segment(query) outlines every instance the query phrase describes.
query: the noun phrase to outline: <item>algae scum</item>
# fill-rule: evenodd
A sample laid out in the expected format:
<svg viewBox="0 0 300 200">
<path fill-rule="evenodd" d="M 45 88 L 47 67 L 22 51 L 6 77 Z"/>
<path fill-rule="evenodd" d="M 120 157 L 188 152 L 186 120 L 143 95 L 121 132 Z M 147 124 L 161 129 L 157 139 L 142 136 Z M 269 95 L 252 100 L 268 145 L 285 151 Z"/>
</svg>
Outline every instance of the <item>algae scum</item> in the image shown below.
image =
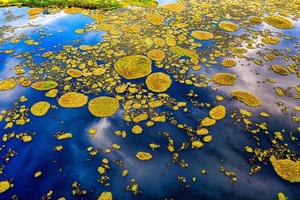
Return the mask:
<svg viewBox="0 0 300 200">
<path fill-rule="evenodd" d="M 158 7 L 131 7 L 107 11 L 76 8 L 46 8 L 6 7 L 0 8 L 0 167 L 0 199 L 106 199 L 264 199 L 297 200 L 300 194 L 300 78 L 300 1 L 262 0 L 249 1 L 243 0 L 185 0 L 174 3 L 162 1 Z"/>
</svg>

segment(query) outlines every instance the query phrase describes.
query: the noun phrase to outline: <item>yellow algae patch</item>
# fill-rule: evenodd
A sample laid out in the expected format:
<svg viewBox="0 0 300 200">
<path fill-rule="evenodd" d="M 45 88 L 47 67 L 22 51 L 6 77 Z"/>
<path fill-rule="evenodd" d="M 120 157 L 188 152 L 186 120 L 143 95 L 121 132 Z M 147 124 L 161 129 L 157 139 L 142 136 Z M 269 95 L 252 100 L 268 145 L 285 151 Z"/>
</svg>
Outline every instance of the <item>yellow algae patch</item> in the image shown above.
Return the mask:
<svg viewBox="0 0 300 200">
<path fill-rule="evenodd" d="M 76 14 L 81 12 L 83 10 L 81 8 L 77 8 L 73 7 L 71 8 L 65 8 L 64 11 L 66 14 Z"/>
<path fill-rule="evenodd" d="M 86 51 L 91 50 L 94 48 L 88 45 L 82 45 L 78 47 L 80 48 L 79 49 L 83 50 L 81 51 Z"/>
<path fill-rule="evenodd" d="M 162 50 L 158 49 L 152 49 L 154 50 L 150 50 L 147 54 L 147 57 L 155 61 L 159 61 L 158 62 L 162 61 L 165 57 L 166 56 L 164 52 Z"/>
<path fill-rule="evenodd" d="M 280 65 L 272 65 L 271 68 L 273 71 L 281 75 L 285 75 L 284 76 L 288 75 L 288 70 L 284 67 Z"/>
<path fill-rule="evenodd" d="M 127 79 L 135 79 L 144 77 L 149 75 L 152 71 L 151 63 L 152 63 L 150 59 L 144 56 L 140 55 L 134 55 L 132 56 L 127 56 L 122 58 L 116 62 L 114 66 L 116 71 L 123 77 Z"/>
<path fill-rule="evenodd" d="M 200 40 L 210 40 L 214 38 L 214 37 L 213 33 L 206 31 L 193 31 L 191 34 L 192 37 L 197 39 Z"/>
<path fill-rule="evenodd" d="M 284 29 L 290 29 L 294 27 L 294 26 L 293 22 L 286 18 L 281 16 L 268 16 L 264 18 L 264 21 L 270 25 L 277 28 Z"/>
<path fill-rule="evenodd" d="M 173 12 L 182 12 L 185 8 L 183 4 L 167 4 L 159 7 Z"/>
<path fill-rule="evenodd" d="M 31 110 L 30 108 L 32 114 L 36 116 L 43 116 L 47 113 L 50 108 L 50 104 L 48 102 L 44 101 L 42 101 L 35 103 L 31 108 Z"/>
<path fill-rule="evenodd" d="M 216 120 L 208 117 L 206 117 L 201 121 L 201 125 L 204 126 L 213 126 L 216 122 Z"/>
<path fill-rule="evenodd" d="M 0 194 L 6 192 L 10 187 L 11 186 L 9 181 L 7 180 L 3 181 L 0 181 Z"/>
<path fill-rule="evenodd" d="M 47 97 L 51 98 L 55 98 L 56 97 L 58 93 L 58 89 L 51 89 L 53 90 L 49 90 L 45 95 Z"/>
<path fill-rule="evenodd" d="M 37 15 L 43 12 L 43 9 L 41 8 L 33 8 L 31 9 L 30 9 L 26 12 L 30 15 Z"/>
<path fill-rule="evenodd" d="M 226 107 L 222 105 L 219 105 L 213 108 L 209 111 L 209 115 L 212 119 L 219 120 L 223 119 L 226 115 Z"/>
<path fill-rule="evenodd" d="M 56 137 L 57 140 L 61 140 L 68 139 L 72 138 L 72 133 L 60 133 L 62 134 L 58 134 Z"/>
<path fill-rule="evenodd" d="M 274 45 L 279 43 L 280 41 L 280 39 L 276 37 L 269 36 L 267 37 L 262 38 L 262 42 L 266 44 Z"/>
<path fill-rule="evenodd" d="M 221 85 L 232 86 L 236 80 L 237 79 L 236 75 L 228 73 L 218 73 L 213 76 L 214 83 L 215 82 Z"/>
<path fill-rule="evenodd" d="M 162 15 L 155 13 L 157 14 L 147 13 L 145 17 L 146 17 L 147 20 L 151 23 L 155 25 L 160 25 L 162 22 L 163 24 L 164 18 Z"/>
<path fill-rule="evenodd" d="M 135 123 L 139 123 L 140 122 L 148 119 L 148 114 L 144 113 L 143 113 L 139 115 L 137 115 L 137 116 L 133 118 L 133 120 Z"/>
<path fill-rule="evenodd" d="M 44 58 L 47 58 L 52 56 L 55 54 L 53 52 L 49 51 L 42 54 L 43 59 Z"/>
<path fill-rule="evenodd" d="M 237 63 L 235 63 L 237 62 L 231 59 L 224 59 L 223 61 L 222 59 L 221 65 L 224 67 L 228 68 L 235 67 Z"/>
<path fill-rule="evenodd" d="M 34 83 L 30 86 L 33 88 L 40 91 L 45 91 L 53 89 L 58 86 L 58 83 L 57 83 L 53 81 L 41 81 L 39 82 Z"/>
<path fill-rule="evenodd" d="M 143 130 L 141 126 L 137 125 L 134 125 L 131 131 L 133 132 L 131 133 L 137 134 L 141 134 Z"/>
<path fill-rule="evenodd" d="M 68 108 L 74 108 L 83 107 L 88 101 L 88 96 L 85 95 L 80 93 L 74 92 L 69 92 L 61 96 L 58 100 L 58 104 L 63 107 Z"/>
<path fill-rule="evenodd" d="M 258 23 L 256 24 L 261 23 L 263 22 L 263 19 L 260 17 L 256 16 L 253 16 L 249 18 L 249 21 L 253 23 Z"/>
<path fill-rule="evenodd" d="M 4 80 L 0 80 L 0 91 L 9 90 L 10 90 L 16 87 L 17 86 L 17 82 L 13 79 L 6 79 Z"/>
<path fill-rule="evenodd" d="M 154 73 L 148 76 L 146 80 L 146 84 L 149 90 L 156 92 L 163 92 L 165 91 L 171 86 L 172 82 L 172 81 L 169 75 L 159 72 L 155 73 Z"/>
<path fill-rule="evenodd" d="M 136 157 L 140 160 L 151 160 L 152 159 L 152 155 L 151 154 L 147 152 L 141 152 L 143 151 L 139 152 L 136 154 Z"/>
<path fill-rule="evenodd" d="M 277 194 L 278 200 L 287 200 L 287 198 L 284 193 L 280 192 Z"/>
<path fill-rule="evenodd" d="M 98 200 L 112 200 L 113 199 L 112 194 L 111 192 L 105 191 L 107 192 L 102 192 L 98 198 Z"/>
<path fill-rule="evenodd" d="M 293 183 L 296 182 L 300 182 L 300 161 L 293 161 L 289 159 L 276 159 L 273 155 L 270 159 L 271 164 L 272 164 L 274 169 L 279 176 L 285 180 L 286 180 Z"/>
<path fill-rule="evenodd" d="M 231 22 L 225 21 L 224 21 L 218 24 L 218 26 L 219 28 L 225 31 L 230 32 L 234 32 L 238 30 L 239 29 L 238 25 L 235 24 Z"/>
<path fill-rule="evenodd" d="M 199 148 L 203 147 L 204 145 L 201 141 L 197 140 L 195 141 L 193 141 L 192 144 L 192 148 L 198 149 Z"/>
<path fill-rule="evenodd" d="M 240 90 L 235 90 L 231 92 L 231 96 L 235 99 L 244 103 L 245 105 L 253 107 L 256 107 L 261 105 L 261 103 L 260 99 L 256 96 L 246 91 Z"/>
<path fill-rule="evenodd" d="M 94 68 L 92 73 L 94 74 L 92 75 L 98 76 L 103 75 L 106 71 L 106 69 L 100 67 L 98 68 Z"/>
<path fill-rule="evenodd" d="M 74 78 L 78 78 L 82 76 L 82 72 L 80 70 L 76 69 L 68 69 L 67 72 L 68 75 Z"/>
<path fill-rule="evenodd" d="M 191 58 L 192 59 L 198 59 L 198 55 L 195 51 L 187 49 L 182 48 L 178 46 L 173 46 L 175 47 L 171 47 L 170 50 L 173 53 L 177 54 L 179 56 L 186 56 Z"/>
<path fill-rule="evenodd" d="M 104 97 L 100 97 L 92 99 L 89 103 L 88 106 L 89 111 L 95 116 L 98 117 L 108 117 L 114 115 L 119 109 L 119 102 L 117 99 L 110 97 L 102 96 Z"/>
</svg>

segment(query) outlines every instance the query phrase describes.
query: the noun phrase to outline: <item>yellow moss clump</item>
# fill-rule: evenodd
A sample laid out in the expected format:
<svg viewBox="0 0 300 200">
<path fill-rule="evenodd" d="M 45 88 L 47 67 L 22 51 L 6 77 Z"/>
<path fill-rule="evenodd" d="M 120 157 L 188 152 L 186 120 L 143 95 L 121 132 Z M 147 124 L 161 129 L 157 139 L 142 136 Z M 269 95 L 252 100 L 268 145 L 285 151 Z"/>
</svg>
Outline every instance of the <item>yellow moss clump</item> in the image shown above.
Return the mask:
<svg viewBox="0 0 300 200">
<path fill-rule="evenodd" d="M 222 105 L 219 105 L 213 108 L 209 111 L 209 115 L 212 119 L 219 120 L 223 119 L 226 115 L 226 107 Z"/>
<path fill-rule="evenodd" d="M 231 59 L 224 59 L 221 63 L 222 66 L 228 68 L 235 67 L 237 63 L 235 63 L 237 62 Z"/>
<path fill-rule="evenodd" d="M 106 71 L 106 69 L 100 67 L 98 68 L 94 68 L 92 73 L 94 74 L 92 75 L 98 76 L 103 75 Z"/>
<path fill-rule="evenodd" d="M 270 161 L 273 166 L 274 169 L 279 176 L 285 180 L 286 180 L 293 183 L 296 182 L 300 182 L 300 161 L 293 161 L 289 159 L 276 159 L 273 155 L 271 158 L 270 156 Z"/>
<path fill-rule="evenodd" d="M 266 44 L 274 45 L 279 43 L 280 41 L 280 39 L 276 37 L 269 36 L 267 37 L 262 38 L 262 42 Z"/>
<path fill-rule="evenodd" d="M 192 148 L 198 149 L 199 148 L 203 147 L 204 145 L 201 141 L 197 140 L 195 141 L 193 141 L 192 144 Z"/>
<path fill-rule="evenodd" d="M 136 157 L 140 160 L 144 160 L 142 161 L 147 160 L 151 160 L 152 159 L 152 155 L 151 154 L 147 152 L 141 152 L 143 151 L 139 152 L 136 154 Z"/>
<path fill-rule="evenodd" d="M 111 192 L 105 191 L 107 192 L 102 192 L 98 198 L 98 200 L 112 200 L 113 199 L 112 194 Z"/>
<path fill-rule="evenodd" d="M 47 97 L 51 98 L 55 98 L 56 97 L 58 93 L 58 89 L 51 89 L 53 90 L 49 90 L 45 95 Z"/>
<path fill-rule="evenodd" d="M 117 99 L 110 97 L 102 96 L 104 97 L 100 97 L 92 99 L 89 103 L 88 106 L 89 111 L 95 116 L 98 117 L 108 117 L 114 115 L 119 109 L 119 102 Z"/>
<path fill-rule="evenodd" d="M 35 103 L 31 108 L 31 110 L 30 108 L 32 114 L 36 116 L 43 116 L 47 113 L 50 108 L 50 104 L 48 102 L 44 101 L 42 101 Z"/>
<path fill-rule="evenodd" d="M 74 92 L 69 92 L 63 95 L 58 99 L 58 103 L 61 107 L 70 108 L 74 108 L 83 107 L 88 101 L 88 96 L 85 95 L 80 93 Z"/>
<path fill-rule="evenodd" d="M 253 16 L 249 18 L 249 21 L 253 23 L 262 23 L 263 21 L 264 20 L 260 17 L 256 16 Z"/>
<path fill-rule="evenodd" d="M 33 8 L 31 9 L 30 9 L 26 12 L 30 15 L 37 15 L 43 12 L 43 9 L 41 8 Z"/>
<path fill-rule="evenodd" d="M 74 78 L 78 78 L 82 76 L 82 72 L 80 70 L 76 69 L 68 69 L 67 72 L 68 75 Z"/>
<path fill-rule="evenodd" d="M 152 67 L 151 65 L 152 63 L 150 59 L 144 56 L 140 55 L 135 55 L 131 56 L 127 56 L 122 58 L 116 62 L 114 66 L 116 71 L 123 77 L 127 79 L 135 79 L 144 77 L 149 75 L 152 71 Z"/>
<path fill-rule="evenodd" d="M 85 51 L 91 50 L 94 48 L 88 45 L 82 45 L 80 46 L 79 47 L 80 50 Z"/>
<path fill-rule="evenodd" d="M 191 34 L 192 37 L 197 39 L 200 40 L 210 40 L 214 38 L 214 37 L 213 33 L 206 31 L 193 31 Z"/>
<path fill-rule="evenodd" d="M 155 25 L 159 25 L 163 23 L 164 19 L 165 18 L 161 15 L 157 13 L 153 14 L 154 13 L 147 13 L 145 17 L 146 17 L 147 20 L 151 23 Z"/>
<path fill-rule="evenodd" d="M 5 181 L 0 181 L 0 194 L 6 192 L 10 187 L 10 182 L 7 180 L 3 180 Z"/>
<path fill-rule="evenodd" d="M 284 67 L 280 65 L 272 65 L 271 68 L 273 71 L 281 75 L 285 76 L 289 74 L 288 70 Z"/>
<path fill-rule="evenodd" d="M 206 117 L 201 121 L 201 125 L 204 126 L 213 126 L 216 122 L 216 120 L 208 117 Z"/>
<path fill-rule="evenodd" d="M 162 61 L 165 57 L 166 56 L 164 52 L 162 50 L 158 49 L 152 49 L 154 50 L 150 50 L 147 54 L 147 57 L 155 61 L 159 61 L 158 62 Z"/>
<path fill-rule="evenodd" d="M 217 84 L 228 86 L 232 86 L 236 80 L 237 79 L 236 75 L 228 73 L 218 73 L 213 76 L 213 78 L 214 82 L 219 83 Z"/>
<path fill-rule="evenodd" d="M 66 14 L 77 14 L 81 12 L 83 10 L 81 8 L 77 8 L 73 7 L 71 8 L 65 8 L 64 11 Z"/>
<path fill-rule="evenodd" d="M 165 91 L 171 86 L 172 82 L 172 81 L 169 75 L 159 72 L 155 73 L 154 73 L 148 76 L 146 80 L 146 84 L 149 90 L 156 92 L 163 92 Z"/>
<path fill-rule="evenodd" d="M 229 32 L 234 32 L 238 30 L 239 29 L 238 25 L 235 24 L 231 22 L 226 21 L 222 21 L 224 22 L 219 23 L 218 27 L 223 30 Z"/>
<path fill-rule="evenodd" d="M 235 90 L 231 92 L 231 96 L 235 99 L 244 103 L 245 105 L 253 107 L 256 107 L 261 105 L 261 103 L 260 99 L 256 96 L 246 91 L 240 90 Z"/>
<path fill-rule="evenodd" d="M 15 79 L 7 79 L 3 80 L 0 80 L 0 91 L 9 90 L 10 90 L 16 87 L 17 85 L 17 81 L 16 83 Z"/>
<path fill-rule="evenodd" d="M 173 53 L 177 54 L 179 56 L 186 56 L 191 58 L 192 59 L 197 59 L 199 58 L 197 53 L 195 51 L 187 49 L 182 48 L 178 46 L 174 46 L 170 48 L 170 51 Z"/>
<path fill-rule="evenodd" d="M 57 83 L 53 81 L 41 81 L 39 82 L 34 83 L 30 86 L 33 88 L 40 91 L 45 91 L 53 89 L 58 86 L 58 83 Z"/>
<path fill-rule="evenodd" d="M 141 134 L 143 130 L 141 126 L 137 125 L 134 125 L 131 131 L 133 132 L 131 133 L 137 134 Z"/>
<path fill-rule="evenodd" d="M 185 8 L 183 4 L 167 4 L 159 7 L 173 12 L 182 12 Z"/>
<path fill-rule="evenodd" d="M 268 16 L 264 18 L 264 21 L 270 25 L 277 28 L 284 29 L 290 29 L 294 27 L 294 23 L 288 19 L 284 17 L 280 16 Z"/>
</svg>

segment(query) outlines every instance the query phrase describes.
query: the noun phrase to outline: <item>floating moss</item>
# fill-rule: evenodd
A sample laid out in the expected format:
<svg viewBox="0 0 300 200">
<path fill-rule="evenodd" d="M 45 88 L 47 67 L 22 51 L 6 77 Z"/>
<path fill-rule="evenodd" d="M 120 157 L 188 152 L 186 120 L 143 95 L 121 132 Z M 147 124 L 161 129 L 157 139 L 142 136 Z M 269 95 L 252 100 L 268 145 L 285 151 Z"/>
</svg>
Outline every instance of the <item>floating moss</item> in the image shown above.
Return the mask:
<svg viewBox="0 0 300 200">
<path fill-rule="evenodd" d="M 236 65 L 236 61 L 235 61 L 231 59 L 224 59 L 223 61 L 222 59 L 221 65 L 224 67 L 229 68 L 237 66 Z"/>
<path fill-rule="evenodd" d="M 137 134 L 141 134 L 143 130 L 142 127 L 141 127 L 138 125 L 134 125 L 131 131 L 133 132 L 131 133 Z"/>
<path fill-rule="evenodd" d="M 43 116 L 47 113 L 50 108 L 50 104 L 48 102 L 44 101 L 42 101 L 35 103 L 31 108 L 31 110 L 30 108 L 32 114 L 36 116 Z"/>
<path fill-rule="evenodd" d="M 235 24 L 231 22 L 225 21 L 221 22 L 220 22 L 218 26 L 219 28 L 225 31 L 230 32 L 234 32 L 238 30 L 239 29 L 238 25 Z"/>
<path fill-rule="evenodd" d="M 237 79 L 236 75 L 228 73 L 218 73 L 213 76 L 213 80 L 217 83 L 221 85 L 230 86 L 232 86 L 236 80 Z"/>
<path fill-rule="evenodd" d="M 74 78 L 78 78 L 82 76 L 82 72 L 80 70 L 76 69 L 68 69 L 67 72 L 68 75 Z"/>
<path fill-rule="evenodd" d="M 279 176 L 285 180 L 286 180 L 292 183 L 299 182 L 300 182 L 300 161 L 293 161 L 289 159 L 277 159 L 273 156 L 271 156 L 270 159 L 271 164 L 272 164 L 274 169 Z"/>
<path fill-rule="evenodd" d="M 165 54 L 162 50 L 158 49 L 152 49 L 154 50 L 150 50 L 147 54 L 147 57 L 155 61 L 158 61 L 159 62 L 163 60 L 164 58 L 165 60 Z"/>
<path fill-rule="evenodd" d="M 198 55 L 195 51 L 179 47 L 180 46 L 173 46 L 175 47 L 171 47 L 170 50 L 173 53 L 177 54 L 179 56 L 186 56 L 191 58 L 192 59 L 198 59 Z"/>
<path fill-rule="evenodd" d="M 169 75 L 159 72 L 155 73 L 154 73 L 148 76 L 146 80 L 146 84 L 149 90 L 156 92 L 163 92 L 167 90 L 171 86 L 172 82 L 172 81 Z"/>
<path fill-rule="evenodd" d="M 201 121 L 201 125 L 204 126 L 213 126 L 216 122 L 216 120 L 208 117 L 206 117 Z"/>
<path fill-rule="evenodd" d="M 58 93 L 58 89 L 51 89 L 53 90 L 49 90 L 45 95 L 47 97 L 51 98 L 55 98 L 56 97 Z"/>
<path fill-rule="evenodd" d="M 183 4 L 167 4 L 159 7 L 173 12 L 182 12 L 185 8 Z"/>
<path fill-rule="evenodd" d="M 260 17 L 256 16 L 253 16 L 249 18 L 249 21 L 253 23 L 262 23 L 263 21 L 264 20 Z"/>
<path fill-rule="evenodd" d="M 197 140 L 195 141 L 193 141 L 192 144 L 192 148 L 198 149 L 199 148 L 203 147 L 204 145 L 201 141 Z"/>
<path fill-rule="evenodd" d="M 26 12 L 30 15 L 37 15 L 43 12 L 43 9 L 41 8 L 32 8 L 30 9 Z"/>
<path fill-rule="evenodd" d="M 151 154 L 147 152 L 141 152 L 143 151 L 139 152 L 136 154 L 136 157 L 140 160 L 146 161 L 147 160 L 151 160 L 152 159 L 152 155 Z"/>
<path fill-rule="evenodd" d="M 95 116 L 98 117 L 108 117 L 114 115 L 119 109 L 119 103 L 117 99 L 111 97 L 107 97 L 103 96 L 104 97 L 100 97 L 92 99 L 89 103 L 88 106 L 89 111 Z"/>
<path fill-rule="evenodd" d="M 114 66 L 117 72 L 123 77 L 130 80 L 130 79 L 134 79 L 141 78 L 147 76 L 152 72 L 151 61 L 150 59 L 144 56 L 140 55 L 135 55 L 133 56 L 127 56 L 122 58 L 116 62 Z"/>
<path fill-rule="evenodd" d="M 286 18 L 281 16 L 268 16 L 264 18 L 264 21 L 270 25 L 277 28 L 284 29 L 290 29 L 294 27 L 294 26 L 293 22 Z"/>
<path fill-rule="evenodd" d="M 57 87 L 58 85 L 59 84 L 53 81 L 41 81 L 39 82 L 34 83 L 30 86 L 33 88 L 40 91 L 45 91 L 53 89 Z"/>
<path fill-rule="evenodd" d="M 289 74 L 288 70 L 284 67 L 280 65 L 272 65 L 271 68 L 273 71 L 281 75 L 285 76 Z"/>
<path fill-rule="evenodd" d="M 280 39 L 276 37 L 269 36 L 267 37 L 262 38 L 262 42 L 266 44 L 274 45 L 279 43 L 280 41 Z"/>
<path fill-rule="evenodd" d="M 92 75 L 99 76 L 103 75 L 103 74 L 107 71 L 103 68 L 99 67 L 100 68 L 94 68 L 92 73 L 94 74 Z"/>
<path fill-rule="evenodd" d="M 102 192 L 98 198 L 98 200 L 112 200 L 113 198 L 112 193 L 107 191 L 103 192 Z"/>
<path fill-rule="evenodd" d="M 58 104 L 63 107 L 68 108 L 74 108 L 83 107 L 88 101 L 88 96 L 85 95 L 80 93 L 74 92 L 69 92 L 61 96 L 58 100 Z"/>
<path fill-rule="evenodd" d="M 7 79 L 3 80 L 0 80 L 0 91 L 9 90 L 10 90 L 16 87 L 17 85 L 17 81 L 16 83 L 15 79 Z"/>
<path fill-rule="evenodd" d="M 11 186 L 9 181 L 7 180 L 3 180 L 5 181 L 0 181 L 0 194 L 5 192 L 10 189 L 10 185 Z"/>
<path fill-rule="evenodd" d="M 193 31 L 191 34 L 192 37 L 197 39 L 200 40 L 210 40 L 214 38 L 214 37 L 213 33 L 206 31 Z"/>
<path fill-rule="evenodd" d="M 246 91 L 240 90 L 235 90 L 231 92 L 231 96 L 235 99 L 244 103 L 245 105 L 253 107 L 257 107 L 261 105 L 261 103 L 260 99 L 256 96 Z"/>
<path fill-rule="evenodd" d="M 161 15 L 157 13 L 153 14 L 154 13 L 147 13 L 145 17 L 146 17 L 147 20 L 151 23 L 155 25 L 159 25 L 163 23 L 164 19 L 165 18 Z"/>
<path fill-rule="evenodd" d="M 212 119 L 219 120 L 223 119 L 226 115 L 226 107 L 222 105 L 219 105 L 213 108 L 209 111 L 209 114 Z"/>
</svg>

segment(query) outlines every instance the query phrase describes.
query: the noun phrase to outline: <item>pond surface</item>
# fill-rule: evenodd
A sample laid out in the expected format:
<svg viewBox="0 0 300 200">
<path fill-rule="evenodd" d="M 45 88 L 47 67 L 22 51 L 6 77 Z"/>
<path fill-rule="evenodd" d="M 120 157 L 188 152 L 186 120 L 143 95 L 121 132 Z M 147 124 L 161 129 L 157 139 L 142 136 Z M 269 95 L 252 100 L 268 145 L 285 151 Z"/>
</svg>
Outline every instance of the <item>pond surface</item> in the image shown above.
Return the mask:
<svg viewBox="0 0 300 200">
<path fill-rule="evenodd" d="M 281 191 L 290 200 L 299 199 L 299 183 L 291 183 L 278 175 L 269 160 L 271 156 L 281 159 L 289 158 L 294 161 L 299 159 L 300 116 L 299 112 L 300 86 L 299 53 L 300 21 L 292 16 L 284 16 L 294 24 L 289 30 L 276 28 L 265 22 L 254 24 L 245 21 L 245 16 L 237 18 L 233 10 L 230 17 L 225 15 L 224 20 L 239 24 L 239 31 L 227 32 L 218 28 L 219 22 L 223 21 L 218 6 L 191 1 L 185 3 L 185 10 L 178 13 L 173 7 L 146 9 L 135 8 L 108 12 L 83 10 L 71 11 L 50 9 L 33 16 L 28 15 L 29 8 L 0 8 L 0 80 L 14 79 L 18 82 L 17 86 L 0 92 L 0 109 L 2 113 L 0 123 L 2 141 L 0 152 L 0 181 L 10 181 L 10 188 L 0 194 L 1 199 L 60 199 L 97 199 L 102 192 L 109 191 L 115 199 L 275 199 Z M 143 55 L 151 58 L 151 73 L 161 72 L 169 76 L 172 83 L 165 91 L 158 93 L 145 84 L 147 76 L 129 80 L 114 68 L 121 58 L 132 55 Z M 69 108 L 58 103 L 64 93 L 77 92 L 87 95 L 89 101 L 102 95 L 118 99 L 120 108 L 109 117 L 98 117 L 92 114 L 87 103 L 77 108 Z M 45 96 L 47 91 L 40 91 L 21 82 L 24 77 L 32 83 L 51 80 L 57 82 L 58 95 L 53 98 Z M 226 106 L 226 115 L 212 126 L 201 125 L 201 120 L 210 115 L 209 110 L 218 105 Z M 244 90 L 260 99 L 260 106 L 249 106 L 231 96 L 233 90 Z M 219 72 L 235 75 L 236 79 L 231 86 L 217 84 L 212 77 Z M 29 110 L 36 102 L 47 101 L 52 107 L 42 116 L 37 116 Z M 204 30 L 214 33 L 214 39 L 203 40 L 191 37 L 193 31 Z M 171 45 L 174 37 L 177 46 L 196 52 L 199 57 L 186 53 L 175 55 Z M 166 53 L 164 60 L 158 62 L 148 54 L 151 49 L 161 49 Z M 290 68 L 287 75 L 276 74 L 270 67 L 276 63 Z M 272 45 L 261 43 L 262 38 L 270 35 L 280 39 L 280 43 Z M 152 155 L 150 160 L 139 160 L 136 156 L 138 152 L 146 152 Z M 226 58 L 234 59 L 235 67 L 224 67 L 221 63 Z M 66 73 L 71 68 L 82 70 L 79 78 Z M 89 72 L 101 67 L 107 71 L 98 77 Z M 59 140 L 56 133 L 72 133 L 72 138 Z M 134 122 L 134 116 L 145 113 L 149 116 L 145 120 Z M 162 102 L 161 106 L 150 109 L 149 100 Z M 226 53 L 237 47 L 247 50 L 242 53 Z M 142 134 L 134 134 L 132 128 L 137 125 L 142 128 Z M 161 16 L 144 17 L 148 13 L 164 15 L 163 22 L 159 23 Z M 200 129 L 207 129 L 209 137 L 196 133 Z M 16 123 L 20 114 L 27 122 L 21 125 Z M 117 86 L 126 85 L 126 92 L 117 92 Z M 164 122 L 155 121 L 153 116 L 165 116 Z M 193 141 L 201 141 L 201 148 L 193 147 Z M 118 134 L 118 130 L 126 132 L 126 137 Z M 24 135 L 31 136 L 30 141 L 24 141 Z M 261 117 L 260 112 L 268 113 L 269 117 Z M 128 108 L 128 101 L 138 102 Z M 161 6 L 174 2 L 160 1 Z M 164 80 L 157 80 L 159 87 L 164 84 Z M 276 59 L 263 59 L 274 54 Z M 50 51 L 54 56 L 43 56 Z M 148 144 L 155 144 L 156 148 L 150 148 Z M 251 147 L 252 151 L 246 151 L 244 147 Z M 191 67 L 201 65 L 199 70 Z M 12 127 L 7 126 L 8 122 L 13 122 Z M 253 14 L 245 10 L 248 17 Z M 166 42 L 157 39 L 163 37 Z M 207 17 L 214 13 L 214 18 Z M 249 115 L 241 113 L 246 110 Z M 81 63 L 87 63 L 84 68 Z M 146 19 L 153 22 L 148 24 Z"/>
</svg>

